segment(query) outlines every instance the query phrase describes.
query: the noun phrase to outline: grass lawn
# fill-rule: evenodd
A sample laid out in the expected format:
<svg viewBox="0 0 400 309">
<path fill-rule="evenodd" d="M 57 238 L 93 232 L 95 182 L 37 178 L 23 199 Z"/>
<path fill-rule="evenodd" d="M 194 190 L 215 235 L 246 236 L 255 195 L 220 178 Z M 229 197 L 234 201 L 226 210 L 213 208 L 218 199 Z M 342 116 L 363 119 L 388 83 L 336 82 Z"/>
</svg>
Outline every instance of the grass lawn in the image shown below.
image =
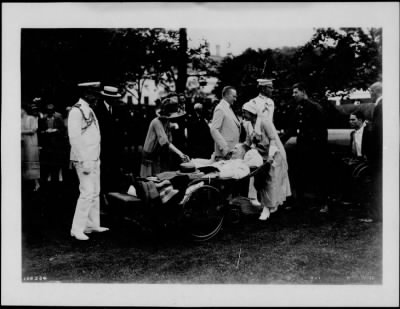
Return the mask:
<svg viewBox="0 0 400 309">
<path fill-rule="evenodd" d="M 194 243 L 187 240 L 174 229 L 167 229 L 158 234 L 145 233 L 135 225 L 120 226 L 105 233 L 90 235 L 90 240 L 81 242 L 70 237 L 69 232 L 73 209 L 64 210 L 62 216 L 66 219 L 57 223 L 53 220 L 47 221 L 52 223 L 25 230 L 23 234 L 23 253 L 22 278 L 33 276 L 45 276 L 48 281 L 74 282 L 127 283 L 181 283 L 196 284 L 200 283 L 215 284 L 219 283 L 242 284 L 382 284 L 382 223 L 359 223 L 359 209 L 339 207 L 328 214 L 320 214 L 317 209 L 297 210 L 280 209 L 266 222 L 259 221 L 257 217 L 247 216 L 238 224 L 226 224 L 216 238 L 204 243 Z M 102 220 L 107 227 L 107 216 Z"/>
</svg>

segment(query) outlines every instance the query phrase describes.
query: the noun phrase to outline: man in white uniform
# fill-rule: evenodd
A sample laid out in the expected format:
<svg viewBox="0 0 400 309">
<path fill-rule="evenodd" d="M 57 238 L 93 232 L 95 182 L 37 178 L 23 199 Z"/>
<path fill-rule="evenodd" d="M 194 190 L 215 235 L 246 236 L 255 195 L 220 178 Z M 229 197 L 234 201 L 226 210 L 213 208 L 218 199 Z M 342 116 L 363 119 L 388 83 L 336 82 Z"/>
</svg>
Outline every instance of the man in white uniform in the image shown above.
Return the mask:
<svg viewBox="0 0 400 309">
<path fill-rule="evenodd" d="M 260 117 L 265 116 L 269 118 L 273 123 L 273 115 L 275 106 L 274 102 L 271 98 L 273 90 L 273 79 L 257 79 L 258 85 L 260 92 L 257 97 L 252 99 L 257 109 L 258 114 L 258 118 L 256 122 L 254 130 L 257 135 L 261 135 L 260 122 Z"/>
<path fill-rule="evenodd" d="M 80 184 L 80 195 L 78 199 L 71 229 L 71 235 L 79 240 L 87 240 L 90 238 L 84 233 L 99 232 L 103 232 L 109 229 L 100 226 L 100 203 L 99 199 L 100 187 L 100 132 L 97 119 L 89 104 L 95 103 L 95 97 L 93 87 L 93 83 L 78 84 L 81 91 L 80 98 L 78 102 L 73 106 L 69 113 L 68 120 L 68 132 L 71 149 L 70 159 L 76 169 Z"/>
</svg>

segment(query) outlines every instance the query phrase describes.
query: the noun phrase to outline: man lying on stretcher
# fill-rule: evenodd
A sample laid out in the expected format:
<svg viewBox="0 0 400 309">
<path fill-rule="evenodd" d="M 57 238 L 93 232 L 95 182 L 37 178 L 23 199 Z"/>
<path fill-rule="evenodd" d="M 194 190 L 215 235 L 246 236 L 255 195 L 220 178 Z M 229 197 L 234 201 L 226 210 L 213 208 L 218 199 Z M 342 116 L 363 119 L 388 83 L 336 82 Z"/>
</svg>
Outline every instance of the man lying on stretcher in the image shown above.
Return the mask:
<svg viewBox="0 0 400 309">
<path fill-rule="evenodd" d="M 238 143 L 232 151 L 231 159 L 225 160 L 215 161 L 213 155 L 211 159 L 193 159 L 189 162 L 180 165 L 190 165 L 197 169 L 207 167 L 212 167 L 218 170 L 218 177 L 223 178 L 241 179 L 250 173 L 250 168 L 255 167 L 260 167 L 263 163 L 263 159 L 256 149 L 250 149 L 247 145 Z M 117 195 L 117 192 L 125 192 L 129 195 L 140 198 L 146 202 L 155 201 L 160 199 L 163 204 L 167 203 L 170 199 L 179 193 L 178 187 L 184 190 L 182 184 L 178 186 L 176 177 L 169 180 L 155 181 L 145 181 L 129 179 L 130 180 L 121 181 L 116 192 L 110 193 L 112 195 Z M 257 198 L 257 192 L 254 187 L 254 180 L 252 176 L 250 180 L 248 197 L 254 206 L 259 206 L 261 205 Z M 202 185 L 202 182 L 195 185 L 195 188 L 186 188 L 185 197 L 187 198 L 192 191 Z M 187 182 L 190 182 L 188 177 Z M 185 198 L 181 201 L 184 202 Z"/>
<path fill-rule="evenodd" d="M 236 144 L 231 153 L 231 159 L 227 160 L 223 160 L 215 161 L 214 153 L 210 160 L 204 159 L 192 159 L 191 161 L 197 168 L 201 168 L 207 166 L 211 166 L 216 167 L 219 171 L 219 178 L 229 178 L 238 179 L 242 178 L 246 176 L 250 173 L 250 168 L 259 167 L 264 163 L 262 157 L 256 149 L 253 149 L 242 143 L 238 143 L 240 144 Z M 254 186 L 254 180 L 251 176 L 249 187 L 249 192 L 248 197 L 254 206 L 261 206 L 261 205 L 257 198 L 257 192 Z"/>
</svg>

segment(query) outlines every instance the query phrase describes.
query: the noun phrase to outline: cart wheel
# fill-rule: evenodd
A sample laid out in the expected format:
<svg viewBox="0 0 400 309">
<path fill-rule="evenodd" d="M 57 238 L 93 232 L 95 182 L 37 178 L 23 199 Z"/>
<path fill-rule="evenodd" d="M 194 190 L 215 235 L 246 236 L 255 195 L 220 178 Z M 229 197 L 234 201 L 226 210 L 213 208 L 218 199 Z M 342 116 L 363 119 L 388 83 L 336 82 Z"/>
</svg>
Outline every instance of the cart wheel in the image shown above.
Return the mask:
<svg viewBox="0 0 400 309">
<path fill-rule="evenodd" d="M 222 226 L 224 218 L 224 205 L 220 191 L 216 188 L 208 185 L 205 185 L 192 192 L 188 200 L 183 206 L 183 211 L 184 225 L 191 238 L 195 241 L 206 241 L 214 237 L 220 230 Z"/>
</svg>

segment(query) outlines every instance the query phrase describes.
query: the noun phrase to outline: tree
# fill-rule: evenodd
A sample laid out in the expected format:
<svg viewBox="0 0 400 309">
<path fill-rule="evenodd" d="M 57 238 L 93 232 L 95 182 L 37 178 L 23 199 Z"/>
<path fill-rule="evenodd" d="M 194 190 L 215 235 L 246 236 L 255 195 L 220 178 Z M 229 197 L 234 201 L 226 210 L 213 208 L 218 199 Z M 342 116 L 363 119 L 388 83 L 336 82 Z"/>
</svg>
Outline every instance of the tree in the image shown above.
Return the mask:
<svg viewBox="0 0 400 309">
<path fill-rule="evenodd" d="M 180 94 L 184 92 L 186 88 L 187 76 L 188 56 L 187 49 L 188 51 L 187 32 L 185 28 L 181 28 L 180 30 L 179 28 L 179 54 L 178 71 L 177 90 Z"/>
<path fill-rule="evenodd" d="M 365 88 L 375 81 L 381 79 L 382 65 L 382 29 L 342 28 L 338 29 L 328 28 L 318 28 L 309 42 L 300 47 L 289 47 L 261 50 L 248 49 L 238 56 L 224 58 L 219 69 L 220 85 L 215 89 L 218 95 L 222 87 L 226 85 L 233 85 L 239 89 L 239 100 L 241 104 L 256 94 L 256 79 L 263 77 L 275 78 L 275 88 L 282 89 L 290 88 L 294 83 L 301 81 L 308 85 L 309 92 L 322 98 L 327 90 L 336 91 L 357 88 Z M 264 62 L 267 61 L 267 67 L 263 73 Z"/>
<path fill-rule="evenodd" d="M 379 41 L 381 30 L 377 29 L 371 29 L 367 32 L 361 28 L 342 28 L 338 29 L 326 28 L 320 28 L 315 30 L 313 38 L 299 50 L 296 56 L 298 63 L 297 72 L 299 80 L 303 80 L 310 86 L 312 91 L 322 93 L 328 89 L 333 91 L 356 88 L 365 88 L 374 81 L 381 78 L 381 42 Z"/>
<path fill-rule="evenodd" d="M 115 58 L 116 74 L 110 76 L 115 80 L 122 81 L 129 79 L 135 82 L 136 93 L 138 102 L 141 101 L 143 87 L 146 79 L 154 79 L 157 84 L 163 84 L 168 88 L 171 84 L 176 84 L 176 72 L 179 62 L 179 35 L 177 31 L 160 28 L 147 28 L 143 29 L 113 29 L 109 30 L 113 33 L 113 39 L 110 43 L 110 50 L 119 56 Z"/>
<path fill-rule="evenodd" d="M 293 73 L 293 66 L 291 62 L 296 49 L 286 47 L 282 49 L 271 49 L 261 50 L 247 49 L 240 55 L 236 57 L 225 57 L 220 66 L 218 75 L 220 82 L 214 91 L 218 96 L 225 85 L 231 85 L 237 88 L 238 92 L 238 104 L 242 104 L 258 94 L 257 87 L 257 79 L 262 78 L 275 78 L 276 87 L 286 87 L 286 77 Z"/>
<path fill-rule="evenodd" d="M 110 29 L 23 29 L 21 37 L 21 68 L 22 92 L 24 99 L 29 101 L 36 96 L 43 96 L 50 100 L 57 105 L 69 105 L 74 103 L 75 99 L 72 91 L 78 82 L 91 81 L 97 81 L 116 86 L 129 79 L 135 82 L 137 100 L 141 100 L 143 86 L 146 79 L 152 79 L 171 91 L 178 87 L 180 91 L 185 88 L 187 77 L 184 72 L 187 68 L 187 62 L 192 63 L 199 50 L 203 53 L 202 59 L 198 59 L 197 65 L 201 66 L 209 57 L 209 52 L 201 47 L 194 49 L 189 49 L 187 45 L 186 29 L 174 30 L 159 28 L 114 28 Z"/>
</svg>

